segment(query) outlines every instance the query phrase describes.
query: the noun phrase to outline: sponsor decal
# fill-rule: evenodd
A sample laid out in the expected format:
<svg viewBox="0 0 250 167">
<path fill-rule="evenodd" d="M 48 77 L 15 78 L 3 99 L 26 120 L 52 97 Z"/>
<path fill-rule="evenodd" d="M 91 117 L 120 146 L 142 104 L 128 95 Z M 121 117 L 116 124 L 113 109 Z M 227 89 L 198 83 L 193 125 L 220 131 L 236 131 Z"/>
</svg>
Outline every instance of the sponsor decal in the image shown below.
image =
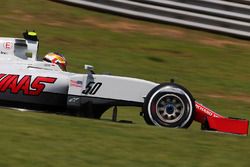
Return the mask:
<svg viewBox="0 0 250 167">
<path fill-rule="evenodd" d="M 68 102 L 71 103 L 77 103 L 81 100 L 80 99 L 79 97 L 71 97 L 73 98 L 69 98 Z"/>
<path fill-rule="evenodd" d="M 211 110 L 200 104 L 196 102 L 196 104 L 195 105 L 197 110 L 201 111 L 205 114 L 209 116 L 218 118 L 222 117 L 224 117 L 220 115 Z"/>
<path fill-rule="evenodd" d="M 70 80 L 70 85 L 73 87 L 80 87 L 81 89 L 82 85 L 82 81 L 80 81 Z"/>
<path fill-rule="evenodd" d="M 13 46 L 12 42 L 4 42 L 3 45 L 4 48 L 8 50 L 11 49 L 12 49 Z"/>
<path fill-rule="evenodd" d="M 196 103 L 196 108 L 201 111 L 210 116 L 213 116 L 213 112 L 212 112 L 203 106 Z"/>
<path fill-rule="evenodd" d="M 0 74 L 0 92 L 4 93 L 5 92 L 9 89 L 11 93 L 16 94 L 20 92 L 23 92 L 24 96 L 25 95 L 37 96 L 41 94 L 46 86 L 45 83 L 54 84 L 57 79 L 58 78 L 48 77 L 37 76 L 33 81 L 31 75 L 26 75 L 22 77 L 18 76 L 20 75 L 6 74 Z"/>
</svg>

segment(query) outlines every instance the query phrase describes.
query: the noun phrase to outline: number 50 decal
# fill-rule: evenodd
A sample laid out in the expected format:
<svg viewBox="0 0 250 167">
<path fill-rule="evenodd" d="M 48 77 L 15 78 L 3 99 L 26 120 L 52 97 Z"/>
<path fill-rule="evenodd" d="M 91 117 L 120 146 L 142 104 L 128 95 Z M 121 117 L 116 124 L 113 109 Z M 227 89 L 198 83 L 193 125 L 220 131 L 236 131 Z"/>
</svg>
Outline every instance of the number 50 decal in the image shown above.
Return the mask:
<svg viewBox="0 0 250 167">
<path fill-rule="evenodd" d="M 82 91 L 82 94 L 88 94 L 92 95 L 96 94 L 98 90 L 99 90 L 102 85 L 102 83 L 98 82 L 97 83 L 93 82 L 89 82 L 87 86 L 86 85 L 86 89 Z"/>
</svg>

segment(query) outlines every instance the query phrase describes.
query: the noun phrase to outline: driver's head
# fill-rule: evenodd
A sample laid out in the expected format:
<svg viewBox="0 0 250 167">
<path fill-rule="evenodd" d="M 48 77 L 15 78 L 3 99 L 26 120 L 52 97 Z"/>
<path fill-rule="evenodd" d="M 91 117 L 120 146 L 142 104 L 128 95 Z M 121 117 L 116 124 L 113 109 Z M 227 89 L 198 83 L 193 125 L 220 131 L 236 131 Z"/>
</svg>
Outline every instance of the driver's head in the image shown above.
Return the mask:
<svg viewBox="0 0 250 167">
<path fill-rule="evenodd" d="M 46 54 L 44 58 L 42 59 L 45 61 L 51 63 L 56 64 L 64 71 L 66 71 L 67 62 L 64 56 L 63 55 L 56 52 L 49 52 L 51 53 Z"/>
</svg>

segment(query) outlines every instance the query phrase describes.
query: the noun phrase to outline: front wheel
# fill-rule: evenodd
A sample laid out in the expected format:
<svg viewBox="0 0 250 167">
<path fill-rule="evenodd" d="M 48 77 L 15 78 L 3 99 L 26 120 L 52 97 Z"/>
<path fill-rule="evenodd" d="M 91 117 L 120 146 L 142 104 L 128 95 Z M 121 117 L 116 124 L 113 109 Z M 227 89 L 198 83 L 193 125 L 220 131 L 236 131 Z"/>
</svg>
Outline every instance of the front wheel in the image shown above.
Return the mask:
<svg viewBox="0 0 250 167">
<path fill-rule="evenodd" d="M 156 125 L 160 126 L 169 127 L 188 128 L 191 124 L 194 118 L 195 107 L 195 103 L 193 98 L 191 94 L 188 90 L 181 86 L 177 84 L 173 83 L 165 83 L 157 86 L 149 92 L 145 100 L 143 107 L 144 118 L 147 124 Z"/>
</svg>

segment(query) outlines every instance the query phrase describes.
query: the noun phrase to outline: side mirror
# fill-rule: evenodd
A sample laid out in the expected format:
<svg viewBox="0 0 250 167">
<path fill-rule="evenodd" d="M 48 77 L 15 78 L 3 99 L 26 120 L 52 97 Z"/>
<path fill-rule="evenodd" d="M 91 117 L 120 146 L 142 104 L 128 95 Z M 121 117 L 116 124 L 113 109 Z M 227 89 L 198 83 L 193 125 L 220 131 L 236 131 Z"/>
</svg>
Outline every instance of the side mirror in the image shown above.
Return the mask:
<svg viewBox="0 0 250 167">
<path fill-rule="evenodd" d="M 92 74 L 94 74 L 94 70 L 93 72 L 94 68 L 92 65 L 84 65 L 84 69 L 86 70 Z"/>
<path fill-rule="evenodd" d="M 95 68 L 91 65 L 84 65 L 84 69 L 88 71 L 91 71 Z"/>
</svg>

